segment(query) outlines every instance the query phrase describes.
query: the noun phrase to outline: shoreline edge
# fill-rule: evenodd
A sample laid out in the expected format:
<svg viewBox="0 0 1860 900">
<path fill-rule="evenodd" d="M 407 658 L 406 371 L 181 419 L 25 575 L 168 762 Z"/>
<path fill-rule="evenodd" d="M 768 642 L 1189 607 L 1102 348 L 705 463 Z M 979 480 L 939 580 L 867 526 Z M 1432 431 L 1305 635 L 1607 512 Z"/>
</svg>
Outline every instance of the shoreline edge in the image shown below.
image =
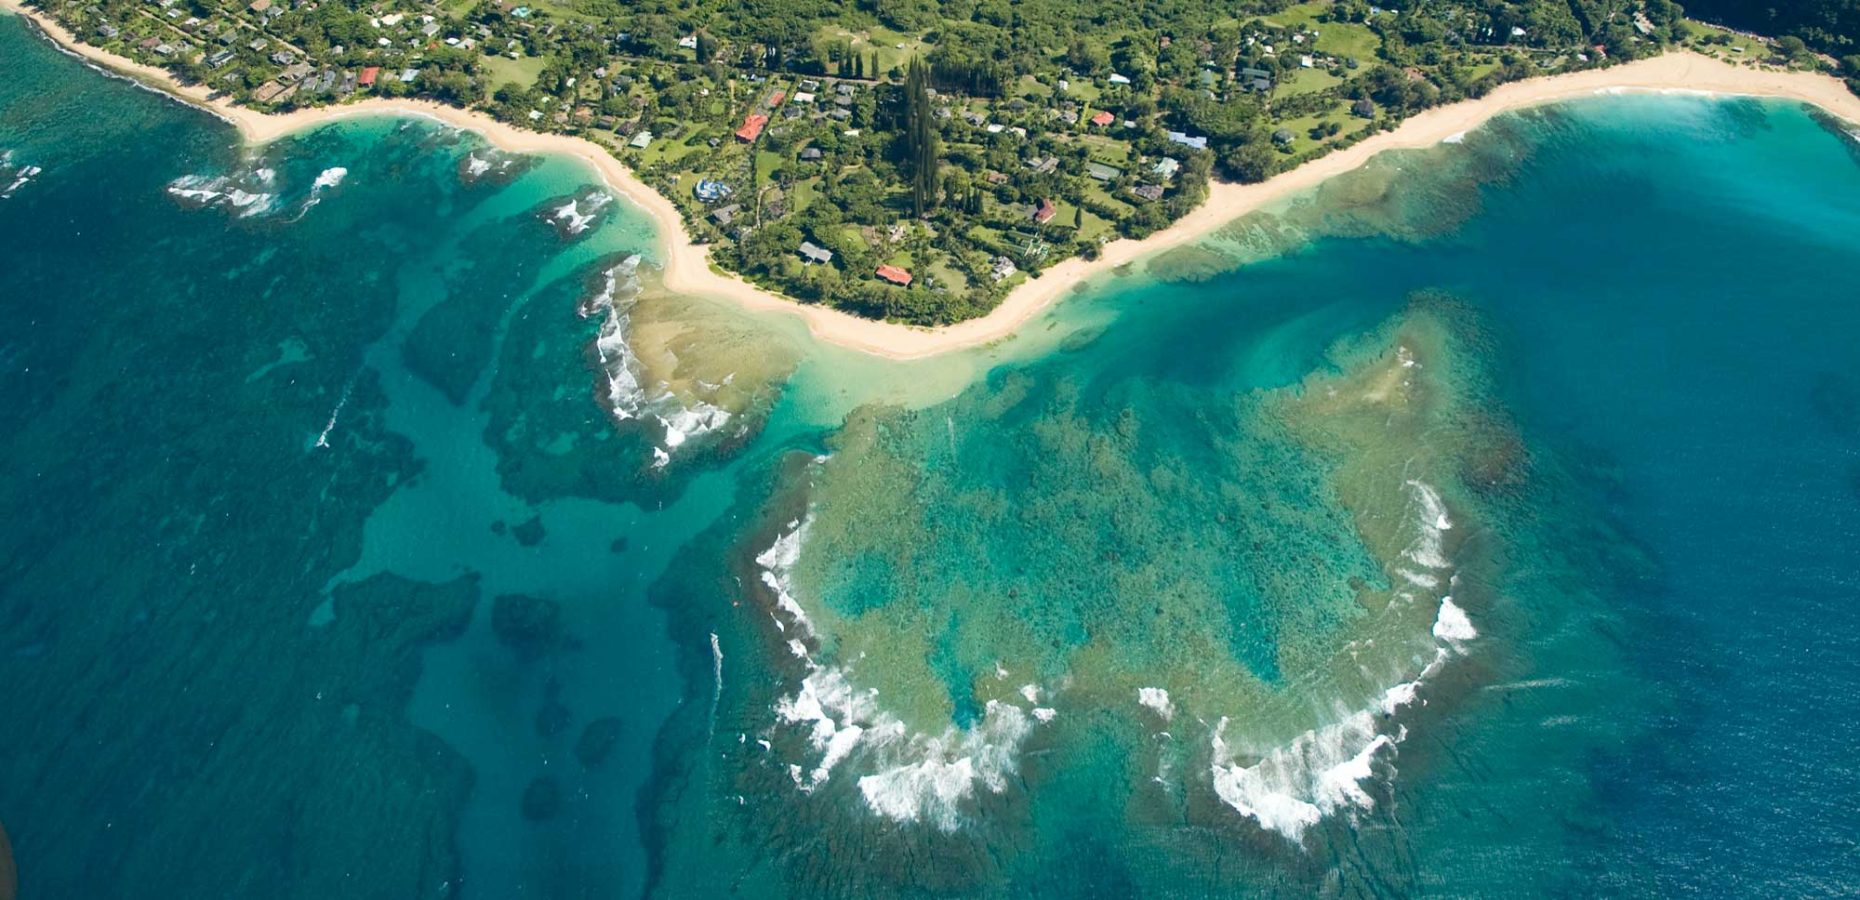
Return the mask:
<svg viewBox="0 0 1860 900">
<path fill-rule="evenodd" d="M 1069 257 L 1016 287 L 987 315 L 946 326 L 918 327 L 864 318 L 838 310 L 792 300 L 713 267 L 706 246 L 693 243 L 677 207 L 603 147 L 583 137 L 527 131 L 472 111 L 417 99 L 375 99 L 276 115 L 210 98 L 206 87 L 182 85 L 167 72 L 91 46 L 21 0 L 0 0 L 0 11 L 20 15 L 60 49 L 215 116 L 233 125 L 247 145 L 257 146 L 343 119 L 366 117 L 421 117 L 475 133 L 506 153 L 571 155 L 591 167 L 608 188 L 643 210 L 654 225 L 666 290 L 728 299 L 745 308 L 801 317 L 815 339 L 896 361 L 918 359 L 989 344 L 1008 337 L 1084 281 L 1202 237 L 1244 215 L 1358 168 L 1383 151 L 1433 146 L 1508 111 L 1610 92 L 1669 93 L 1777 98 L 1807 103 L 1845 120 L 1860 123 L 1860 99 L 1839 80 L 1826 74 L 1745 68 L 1687 50 L 1596 69 L 1533 78 L 1501 85 L 1485 96 L 1425 110 L 1384 131 L 1253 185 L 1211 180 L 1207 198 L 1186 215 L 1146 238 L 1107 241 L 1096 259 Z"/>
</svg>

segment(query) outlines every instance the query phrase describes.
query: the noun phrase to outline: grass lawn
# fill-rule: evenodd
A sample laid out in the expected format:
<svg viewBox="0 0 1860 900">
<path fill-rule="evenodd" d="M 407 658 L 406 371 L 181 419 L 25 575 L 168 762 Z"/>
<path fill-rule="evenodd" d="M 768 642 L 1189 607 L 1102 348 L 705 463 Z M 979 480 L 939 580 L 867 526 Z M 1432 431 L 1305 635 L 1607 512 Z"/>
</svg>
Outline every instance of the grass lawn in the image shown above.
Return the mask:
<svg viewBox="0 0 1860 900">
<path fill-rule="evenodd" d="M 817 190 L 818 178 L 810 178 L 795 184 L 787 193 L 788 206 L 791 213 L 800 211 L 805 209 L 814 202 L 818 195 Z"/>
<path fill-rule="evenodd" d="M 1128 215 L 1135 211 L 1132 204 L 1111 194 L 1102 184 L 1093 181 L 1087 190 L 1087 194 L 1096 202 L 1107 205 L 1118 211 L 1120 215 Z M 1060 207 L 1060 213 L 1056 221 L 1070 224 L 1070 210 L 1062 203 Z M 1089 221 L 1092 214 L 1088 209 L 1086 214 Z"/>
<path fill-rule="evenodd" d="M 1126 142 L 1099 135 L 1081 135 L 1077 139 L 1087 147 L 1092 159 L 1121 168 L 1127 168 L 1130 153 L 1130 145 Z"/>
<path fill-rule="evenodd" d="M 1759 41 L 1743 35 L 1705 23 L 1688 19 L 1683 23 L 1692 40 L 1703 52 L 1720 54 L 1734 60 L 1763 60 L 1770 52 Z M 1721 36 L 1730 40 L 1728 44 L 1702 44 L 1707 37 L 1716 40 Z"/>
<path fill-rule="evenodd" d="M 765 185 L 773 183 L 773 172 L 788 161 L 785 156 L 764 150 L 756 150 L 755 163 L 757 169 L 758 183 Z"/>
<path fill-rule="evenodd" d="M 481 62 L 487 73 L 486 82 L 493 91 L 507 84 L 514 84 L 521 88 L 527 89 L 533 86 L 546 64 L 546 60 L 541 57 L 524 57 L 514 60 L 506 56 L 485 56 Z"/>
<path fill-rule="evenodd" d="M 1276 90 L 1280 96 L 1293 96 L 1321 91 L 1343 83 L 1345 79 L 1322 68 L 1298 69 L 1290 78 L 1281 82 Z"/>
<path fill-rule="evenodd" d="M 1294 155 L 1306 152 L 1341 137 L 1350 129 L 1351 121 L 1347 108 L 1340 103 L 1336 108 L 1324 114 L 1305 116 L 1283 122 L 1278 126 L 1292 132 L 1296 138 L 1290 146 Z M 1338 136 L 1322 141 L 1313 140 L 1309 134 L 1310 129 L 1320 123 L 1327 121 L 1336 122 L 1345 129 L 1339 132 Z"/>
<path fill-rule="evenodd" d="M 849 44 L 852 51 L 869 60 L 871 54 L 875 49 L 879 55 L 880 75 L 893 68 L 902 68 L 912 56 L 921 56 L 928 53 L 929 46 L 915 37 L 903 34 L 881 26 L 874 26 L 868 29 L 852 30 L 841 28 L 831 28 L 823 30 L 822 34 L 827 40 Z M 866 78 L 874 78 L 874 73 L 867 72 Z"/>
</svg>

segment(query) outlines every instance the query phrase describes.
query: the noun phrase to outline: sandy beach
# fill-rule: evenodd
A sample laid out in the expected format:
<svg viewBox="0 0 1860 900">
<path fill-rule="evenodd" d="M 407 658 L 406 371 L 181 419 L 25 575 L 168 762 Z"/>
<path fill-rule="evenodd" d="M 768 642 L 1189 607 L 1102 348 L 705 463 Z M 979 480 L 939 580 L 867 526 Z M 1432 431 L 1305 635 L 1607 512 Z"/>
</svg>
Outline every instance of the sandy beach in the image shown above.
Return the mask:
<svg viewBox="0 0 1860 900">
<path fill-rule="evenodd" d="M 271 115 L 210 98 L 205 87 L 179 85 L 166 72 L 94 48 L 17 0 L 0 0 L 0 8 L 28 17 L 55 43 L 102 66 L 215 114 L 237 127 L 247 142 L 257 145 L 343 118 L 390 115 L 427 117 L 480 134 L 496 147 L 511 152 L 568 154 L 588 162 L 611 189 L 649 212 L 661 242 L 665 286 L 674 292 L 725 297 L 746 307 L 801 316 L 818 339 L 897 360 L 919 358 L 989 343 L 1006 337 L 1084 280 L 1202 236 L 1249 212 L 1358 167 L 1384 150 L 1431 146 L 1511 110 L 1610 91 L 1686 92 L 1783 98 L 1810 103 L 1849 121 L 1860 122 L 1860 100 L 1840 80 L 1826 75 L 1747 68 L 1687 51 L 1595 70 L 1537 78 L 1503 85 L 1484 97 L 1425 111 L 1384 132 L 1258 184 L 1212 183 L 1206 202 L 1167 228 L 1143 240 L 1121 239 L 1105 244 L 1098 259 L 1068 258 L 1019 286 L 987 316 L 940 328 L 920 328 L 870 320 L 788 299 L 713 268 L 706 248 L 692 243 L 677 207 L 602 147 L 583 138 L 527 131 L 477 113 L 428 101 L 376 98 L 339 106 Z"/>
</svg>

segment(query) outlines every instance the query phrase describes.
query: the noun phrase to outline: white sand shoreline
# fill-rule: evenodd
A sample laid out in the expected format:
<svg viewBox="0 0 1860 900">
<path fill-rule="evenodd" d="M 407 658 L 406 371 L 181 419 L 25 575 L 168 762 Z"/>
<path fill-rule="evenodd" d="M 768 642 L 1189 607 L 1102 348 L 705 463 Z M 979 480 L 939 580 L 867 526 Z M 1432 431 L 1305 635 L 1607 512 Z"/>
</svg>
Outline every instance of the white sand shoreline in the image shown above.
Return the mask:
<svg viewBox="0 0 1860 900">
<path fill-rule="evenodd" d="M 1015 289 L 986 316 L 944 327 L 921 328 L 865 319 L 832 309 L 798 303 L 711 267 L 707 248 L 692 243 L 678 208 L 602 147 L 583 138 L 526 131 L 477 113 L 422 100 L 378 99 L 282 114 L 265 113 L 208 98 L 205 88 L 179 85 L 165 72 L 92 47 L 18 0 L 0 0 L 0 9 L 24 15 L 63 48 L 208 111 L 233 124 L 249 144 L 259 145 L 340 119 L 365 116 L 421 116 L 479 134 L 494 146 L 510 152 L 566 154 L 590 164 L 612 190 L 644 209 L 657 229 L 666 288 L 675 292 L 723 297 L 751 309 L 777 311 L 801 317 L 817 339 L 885 357 L 912 360 L 985 344 L 1007 337 L 1082 281 L 1203 236 L 1245 214 L 1359 167 L 1384 150 L 1423 147 L 1458 138 L 1502 112 L 1607 92 L 1676 92 L 1781 98 L 1809 103 L 1850 122 L 1860 123 L 1860 100 L 1840 80 L 1826 75 L 1745 68 L 1684 50 L 1603 69 L 1529 79 L 1504 85 L 1483 97 L 1425 111 L 1384 132 L 1255 185 L 1213 182 L 1206 201 L 1171 226 L 1141 240 L 1119 239 L 1106 244 L 1096 260 L 1073 258 L 1057 263 Z"/>
</svg>

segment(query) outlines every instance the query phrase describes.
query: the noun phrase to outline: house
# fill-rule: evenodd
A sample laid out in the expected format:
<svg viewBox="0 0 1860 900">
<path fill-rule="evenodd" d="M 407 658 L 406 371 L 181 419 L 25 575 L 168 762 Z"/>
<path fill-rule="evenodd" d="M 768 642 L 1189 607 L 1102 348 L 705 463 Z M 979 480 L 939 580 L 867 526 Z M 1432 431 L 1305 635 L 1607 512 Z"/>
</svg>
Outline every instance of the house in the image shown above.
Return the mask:
<svg viewBox="0 0 1860 900">
<path fill-rule="evenodd" d="M 1197 150 L 1205 150 L 1208 146 L 1207 138 L 1203 136 L 1191 136 L 1181 131 L 1169 131 L 1166 136 L 1171 142 Z"/>
<path fill-rule="evenodd" d="M 399 75 L 399 81 L 402 83 L 413 83 L 421 71 L 417 68 L 404 68 Z"/>
<path fill-rule="evenodd" d="M 833 252 L 808 241 L 803 241 L 799 247 L 799 253 L 807 264 L 827 264 L 832 262 Z M 910 275 L 906 274 L 904 283 L 908 284 Z M 885 267 L 881 267 L 881 275 Z"/>
<path fill-rule="evenodd" d="M 886 264 L 882 264 L 877 267 L 876 272 L 877 277 L 896 285 L 908 287 L 912 283 L 913 277 L 910 272 L 901 268 Z"/>
<path fill-rule="evenodd" d="M 1131 193 L 1145 200 L 1154 202 L 1160 200 L 1165 192 L 1165 188 L 1161 185 L 1147 184 L 1131 188 Z"/>
<path fill-rule="evenodd" d="M 1112 124 L 1115 120 L 1113 114 L 1107 111 L 1100 111 L 1093 116 L 1090 120 L 1091 124 L 1098 127 L 1106 127 Z"/>
<path fill-rule="evenodd" d="M 1049 174 L 1055 171 L 1059 162 L 1056 157 L 1048 156 L 1049 157 L 1031 159 L 1025 162 L 1027 167 L 1037 174 Z"/>
<path fill-rule="evenodd" d="M 1057 207 L 1050 198 L 1042 199 L 1038 207 L 1033 210 L 1030 217 L 1038 224 L 1047 224 L 1057 215 Z"/>
<path fill-rule="evenodd" d="M 209 68 L 216 69 L 222 68 L 234 58 L 234 53 L 229 50 L 220 50 L 208 56 L 205 61 Z"/>
<path fill-rule="evenodd" d="M 253 14 L 263 14 L 272 7 L 272 0 L 254 0 L 250 4 L 248 8 Z"/>
<path fill-rule="evenodd" d="M 363 87 L 373 87 L 376 83 L 380 72 L 380 68 L 375 66 L 370 66 L 362 68 L 358 80 L 358 84 Z"/>
<path fill-rule="evenodd" d="M 793 99 L 795 103 L 810 104 L 814 103 L 816 98 L 815 94 L 808 92 L 802 91 L 796 93 Z"/>
<path fill-rule="evenodd" d="M 719 181 L 708 179 L 700 179 L 693 189 L 694 196 L 702 202 L 715 202 L 730 196 L 733 191 L 729 186 Z"/>
<path fill-rule="evenodd" d="M 120 33 L 119 29 L 107 23 L 98 27 L 97 32 L 100 36 L 106 39 L 115 39 Z"/>
<path fill-rule="evenodd" d="M 628 146 L 634 149 L 644 149 L 649 146 L 654 137 L 650 130 L 642 130 L 634 135 L 628 142 Z"/>
<path fill-rule="evenodd" d="M 262 103 L 270 102 L 286 89 L 286 85 L 274 81 L 266 83 L 254 91 L 252 95 L 253 100 Z"/>
<path fill-rule="evenodd" d="M 1127 85 L 1131 84 L 1131 79 L 1114 71 L 1108 77 L 1107 81 L 1113 85 Z"/>
<path fill-rule="evenodd" d="M 1119 168 L 1096 162 L 1087 164 L 1087 173 L 1090 178 L 1103 182 L 1113 181 L 1123 173 Z"/>
<path fill-rule="evenodd" d="M 1000 281 L 1013 276 L 1018 271 L 1015 263 L 1007 257 L 1002 256 L 994 259 L 992 269 L 992 276 L 995 281 Z"/>
<path fill-rule="evenodd" d="M 680 38 L 677 43 L 680 48 L 694 50 L 698 47 L 698 40 L 696 34 L 692 34 Z"/>
<path fill-rule="evenodd" d="M 735 136 L 746 143 L 752 143 L 758 138 L 769 119 L 767 115 L 759 113 L 747 115 L 742 126 L 735 132 Z"/>
<path fill-rule="evenodd" d="M 809 147 L 802 150 L 800 154 L 800 159 L 807 161 L 817 161 L 823 158 L 823 153 L 818 147 Z"/>
<path fill-rule="evenodd" d="M 1289 130 L 1281 128 L 1273 132 L 1271 136 L 1274 143 L 1283 146 L 1288 146 L 1294 141 L 1295 137 L 1293 133 Z"/>
<path fill-rule="evenodd" d="M 1153 174 L 1165 179 L 1173 179 L 1180 169 L 1180 162 L 1172 158 L 1164 158 L 1153 165 L 1151 170 Z"/>
<path fill-rule="evenodd" d="M 727 226 L 731 224 L 741 208 L 739 204 L 730 204 L 713 210 L 711 216 L 720 226 Z"/>
</svg>

